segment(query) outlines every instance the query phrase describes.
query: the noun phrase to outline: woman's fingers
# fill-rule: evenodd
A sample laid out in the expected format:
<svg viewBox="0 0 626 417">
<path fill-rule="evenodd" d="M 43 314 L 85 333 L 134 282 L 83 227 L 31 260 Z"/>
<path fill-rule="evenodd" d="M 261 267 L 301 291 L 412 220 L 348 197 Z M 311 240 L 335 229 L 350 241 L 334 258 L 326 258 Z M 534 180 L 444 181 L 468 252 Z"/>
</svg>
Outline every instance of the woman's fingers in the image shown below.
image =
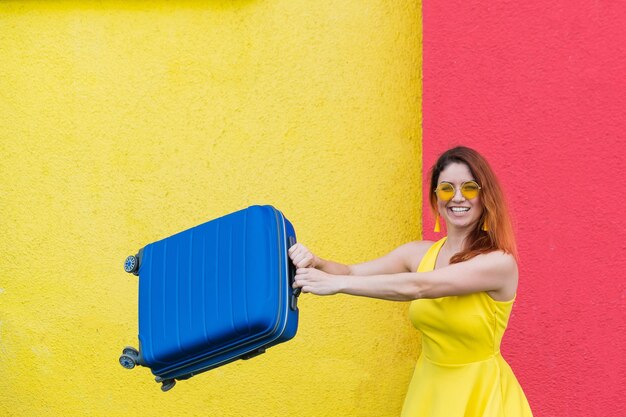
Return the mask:
<svg viewBox="0 0 626 417">
<path fill-rule="evenodd" d="M 306 293 L 310 293 L 312 290 L 312 288 L 306 280 L 302 278 L 299 278 L 294 281 L 293 288 L 301 288 L 301 292 Z"/>
<path fill-rule="evenodd" d="M 314 257 L 312 253 L 303 245 L 300 243 L 295 243 L 290 249 L 289 247 L 288 253 L 294 265 L 299 268 L 308 267 L 312 266 Z"/>
<path fill-rule="evenodd" d="M 330 275 L 318 270 L 314 268 L 297 268 L 293 286 L 296 288 L 301 287 L 302 292 L 311 293 L 319 295 L 329 295 L 337 293 L 338 289 L 334 282 L 335 281 Z"/>
<path fill-rule="evenodd" d="M 305 253 L 296 261 L 295 262 L 297 267 L 310 267 L 312 264 L 313 258 L 311 254 L 309 253 Z"/>
<path fill-rule="evenodd" d="M 291 246 L 288 250 L 288 253 L 291 255 L 301 250 L 301 248 L 305 248 L 303 247 L 305 246 L 300 243 L 295 243 L 295 244 Z"/>
<path fill-rule="evenodd" d="M 293 255 L 292 260 L 295 266 L 298 267 L 304 267 L 303 263 L 305 256 L 306 255 L 301 253 L 297 253 Z"/>
<path fill-rule="evenodd" d="M 294 288 L 303 287 L 305 284 L 306 279 L 308 276 L 308 269 L 306 268 L 298 268 L 296 271 L 296 276 L 295 274 L 293 286 Z"/>
</svg>

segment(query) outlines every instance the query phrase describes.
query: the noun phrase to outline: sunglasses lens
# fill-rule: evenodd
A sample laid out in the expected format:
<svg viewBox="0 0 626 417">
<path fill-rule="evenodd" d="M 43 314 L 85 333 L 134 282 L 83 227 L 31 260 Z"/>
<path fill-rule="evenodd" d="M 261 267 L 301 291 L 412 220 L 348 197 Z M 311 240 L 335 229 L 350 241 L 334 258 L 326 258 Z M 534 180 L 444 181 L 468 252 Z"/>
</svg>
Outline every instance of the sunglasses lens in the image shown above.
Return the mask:
<svg viewBox="0 0 626 417">
<path fill-rule="evenodd" d="M 462 185 L 461 191 L 463 195 L 466 199 L 472 199 L 477 197 L 480 189 L 478 184 L 473 181 L 469 181 L 471 182 L 467 182 Z"/>
<path fill-rule="evenodd" d="M 436 191 L 438 198 L 443 201 L 447 201 L 453 198 L 455 192 L 454 188 L 451 184 L 445 183 L 441 183 L 438 187 Z"/>
</svg>

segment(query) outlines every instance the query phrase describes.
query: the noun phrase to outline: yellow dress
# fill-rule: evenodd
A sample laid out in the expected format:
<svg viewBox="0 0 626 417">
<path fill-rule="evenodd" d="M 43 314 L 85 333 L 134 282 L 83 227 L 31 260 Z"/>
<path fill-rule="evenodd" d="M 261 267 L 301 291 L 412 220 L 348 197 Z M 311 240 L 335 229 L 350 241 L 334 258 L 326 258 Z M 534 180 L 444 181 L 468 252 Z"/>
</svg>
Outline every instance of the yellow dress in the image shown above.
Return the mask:
<svg viewBox="0 0 626 417">
<path fill-rule="evenodd" d="M 510 367 L 500 354 L 500 343 L 510 315 L 513 301 L 501 302 L 493 300 L 487 293 L 481 292 L 459 296 L 452 296 L 435 299 L 421 299 L 411 302 L 409 313 L 412 324 L 422 333 L 422 347 L 405 400 L 401 417 L 530 417 L 532 414 L 526 398 Z M 419 265 L 418 272 L 432 271 L 439 252 L 446 238 L 442 238 L 430 248 Z"/>
</svg>

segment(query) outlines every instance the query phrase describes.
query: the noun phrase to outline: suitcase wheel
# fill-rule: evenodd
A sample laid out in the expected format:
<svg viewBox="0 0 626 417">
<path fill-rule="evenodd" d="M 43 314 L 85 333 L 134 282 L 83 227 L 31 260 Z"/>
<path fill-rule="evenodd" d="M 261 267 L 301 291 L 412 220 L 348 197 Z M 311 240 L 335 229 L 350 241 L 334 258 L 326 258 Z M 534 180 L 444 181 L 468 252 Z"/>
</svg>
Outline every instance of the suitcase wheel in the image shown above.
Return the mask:
<svg viewBox="0 0 626 417">
<path fill-rule="evenodd" d="M 124 263 L 124 270 L 128 273 L 134 273 L 137 271 L 138 267 L 138 260 L 136 256 L 131 255 L 127 257 Z"/>
<path fill-rule="evenodd" d="M 167 379 L 162 382 L 161 390 L 164 392 L 168 391 L 174 387 L 176 383 L 176 380 L 174 379 Z"/>
<path fill-rule="evenodd" d="M 128 346 L 123 349 L 123 353 L 124 355 L 133 356 L 136 358 L 140 357 L 139 356 L 139 354 L 138 350 L 133 347 L 129 346 Z"/>
<path fill-rule="evenodd" d="M 127 369 L 133 369 L 136 365 L 136 361 L 135 357 L 130 355 L 124 354 L 122 354 L 119 359 L 121 366 Z"/>
</svg>

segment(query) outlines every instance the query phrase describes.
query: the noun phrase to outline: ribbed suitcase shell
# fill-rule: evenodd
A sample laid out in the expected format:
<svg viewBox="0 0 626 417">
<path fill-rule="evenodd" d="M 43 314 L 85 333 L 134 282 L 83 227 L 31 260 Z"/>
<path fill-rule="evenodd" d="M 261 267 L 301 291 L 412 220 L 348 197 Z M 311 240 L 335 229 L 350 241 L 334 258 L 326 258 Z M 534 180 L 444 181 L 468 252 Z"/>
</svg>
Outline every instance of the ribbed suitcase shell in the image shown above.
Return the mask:
<svg viewBox="0 0 626 417">
<path fill-rule="evenodd" d="M 184 379 L 240 358 L 263 352 L 266 348 L 291 339 L 297 331 L 298 313 L 292 288 L 294 269 L 286 251 L 295 241 L 295 232 L 290 222 L 273 206 L 252 206 L 245 209 L 208 222 L 146 246 L 142 252 L 139 270 L 139 349 L 142 365 L 150 367 L 155 375 L 164 378 Z"/>
</svg>

